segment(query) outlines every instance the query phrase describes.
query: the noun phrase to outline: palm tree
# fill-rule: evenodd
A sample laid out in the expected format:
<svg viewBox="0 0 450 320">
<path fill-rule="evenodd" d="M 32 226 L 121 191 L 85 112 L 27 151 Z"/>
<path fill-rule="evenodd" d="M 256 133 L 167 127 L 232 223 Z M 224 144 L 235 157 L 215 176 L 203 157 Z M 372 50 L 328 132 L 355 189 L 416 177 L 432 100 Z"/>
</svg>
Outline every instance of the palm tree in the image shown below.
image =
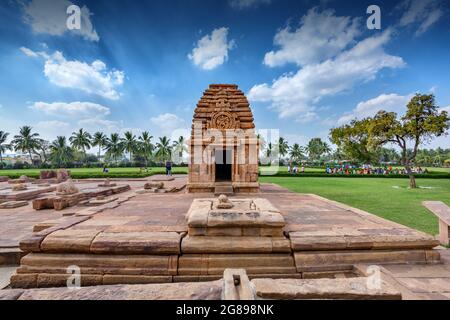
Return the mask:
<svg viewBox="0 0 450 320">
<path fill-rule="evenodd" d="M 50 150 L 51 150 L 50 156 L 53 162 L 55 162 L 58 166 L 60 169 L 63 165 L 67 165 L 72 159 L 73 161 L 73 152 L 71 148 L 67 144 L 66 137 L 62 136 L 58 136 L 55 141 L 54 140 L 50 146 Z"/>
<path fill-rule="evenodd" d="M 288 142 L 282 137 L 280 137 L 278 141 L 278 148 L 279 156 L 280 154 L 283 158 L 287 153 L 288 155 L 289 147 Z"/>
<path fill-rule="evenodd" d="M 91 142 L 92 136 L 82 128 L 77 132 L 73 132 L 71 137 L 69 139 L 70 142 L 72 147 L 77 150 L 81 150 L 83 153 L 85 161 L 86 161 L 87 157 L 86 153 L 86 149 L 89 149 L 91 146 Z"/>
<path fill-rule="evenodd" d="M 258 147 L 259 147 L 260 152 L 261 152 L 265 149 L 266 145 L 266 142 L 264 138 L 261 134 L 257 134 Z"/>
<path fill-rule="evenodd" d="M 156 154 L 155 154 L 157 158 L 163 161 L 169 160 L 170 157 L 172 152 L 172 148 L 170 146 L 170 139 L 169 139 L 165 136 L 161 138 L 159 138 L 159 142 L 156 145 L 157 150 Z"/>
<path fill-rule="evenodd" d="M 177 141 L 174 141 L 173 143 L 173 147 L 174 151 L 178 153 L 179 158 L 182 159 L 183 155 L 183 153 L 188 151 L 188 149 L 186 143 L 186 139 L 182 136 L 180 136 Z"/>
<path fill-rule="evenodd" d="M 32 154 L 35 150 L 39 148 L 40 143 L 39 134 L 37 133 L 32 133 L 32 127 L 28 126 L 24 126 L 20 128 L 19 135 L 14 136 L 14 138 L 11 143 L 16 151 L 20 151 L 23 153 L 28 153 L 30 158 L 31 166 L 33 163 Z"/>
<path fill-rule="evenodd" d="M 101 150 L 106 146 L 107 142 L 107 137 L 104 133 L 100 132 L 95 132 L 92 139 L 92 145 L 93 147 L 98 146 L 98 158 L 100 158 L 101 154 Z"/>
<path fill-rule="evenodd" d="M 304 148 L 302 147 L 297 143 L 295 143 L 291 148 L 289 154 L 292 160 L 298 162 L 303 156 Z"/>
<path fill-rule="evenodd" d="M 122 139 L 123 149 L 129 153 L 129 159 L 131 163 L 132 159 L 132 153 L 137 150 L 137 145 L 136 136 L 130 131 L 128 131 L 124 133 L 124 138 Z"/>
<path fill-rule="evenodd" d="M 0 168 L 3 167 L 3 161 L 2 154 L 6 152 L 6 150 L 10 150 L 11 149 L 11 145 L 5 143 L 9 135 L 9 133 L 2 131 L 0 131 Z"/>
<path fill-rule="evenodd" d="M 273 145 L 270 141 L 270 143 L 268 143 L 266 151 L 266 155 L 268 159 L 269 158 L 272 156 L 273 150 Z"/>
<path fill-rule="evenodd" d="M 148 131 L 144 131 L 139 137 L 139 151 L 142 155 L 144 157 L 146 164 L 146 168 L 148 165 L 148 161 L 153 151 L 154 147 L 154 146 L 151 141 L 153 138 Z"/>
<path fill-rule="evenodd" d="M 113 158 L 115 162 L 117 162 L 117 158 L 123 155 L 123 144 L 121 139 L 120 138 L 119 134 L 115 133 L 114 133 L 112 134 L 111 134 L 107 141 L 106 147 L 107 153 L 108 156 Z"/>
</svg>

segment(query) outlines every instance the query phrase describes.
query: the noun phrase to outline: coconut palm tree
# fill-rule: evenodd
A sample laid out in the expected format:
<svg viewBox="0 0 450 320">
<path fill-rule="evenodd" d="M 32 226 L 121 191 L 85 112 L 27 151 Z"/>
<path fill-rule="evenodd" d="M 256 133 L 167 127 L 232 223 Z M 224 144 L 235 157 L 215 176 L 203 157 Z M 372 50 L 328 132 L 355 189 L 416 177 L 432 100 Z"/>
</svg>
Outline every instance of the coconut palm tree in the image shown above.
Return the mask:
<svg viewBox="0 0 450 320">
<path fill-rule="evenodd" d="M 112 134 L 111 134 L 107 141 L 106 147 L 107 153 L 108 156 L 113 158 L 115 162 L 117 162 L 117 158 L 122 156 L 124 148 L 123 147 L 122 141 L 118 133 L 114 133 Z"/>
<path fill-rule="evenodd" d="M 278 148 L 279 156 L 280 154 L 282 158 L 283 157 L 288 154 L 289 150 L 289 146 L 287 141 L 282 137 L 280 137 L 277 144 Z"/>
<path fill-rule="evenodd" d="M 261 152 L 265 149 L 266 145 L 266 142 L 264 138 L 261 134 L 257 134 L 258 147 L 259 147 L 260 152 Z"/>
<path fill-rule="evenodd" d="M 71 137 L 69 139 L 71 145 L 74 149 L 82 151 L 85 160 L 85 162 L 87 158 L 86 149 L 90 149 L 91 145 L 92 136 L 82 128 L 77 132 L 73 132 Z"/>
<path fill-rule="evenodd" d="M 291 148 L 289 154 L 291 158 L 291 160 L 296 161 L 298 162 L 302 157 L 303 159 L 304 148 L 302 147 L 297 143 L 295 143 Z"/>
<path fill-rule="evenodd" d="M 91 141 L 93 147 L 98 146 L 98 157 L 99 159 L 101 155 L 101 151 L 106 145 L 108 140 L 106 135 L 104 133 L 100 132 L 95 132 L 92 139 L 92 143 Z"/>
<path fill-rule="evenodd" d="M 144 131 L 139 137 L 139 150 L 140 154 L 144 157 L 145 161 L 146 167 L 148 166 L 148 162 L 151 156 L 154 149 L 154 146 L 151 141 L 153 138 L 148 131 Z"/>
<path fill-rule="evenodd" d="M 173 144 L 173 150 L 178 153 L 179 158 L 182 159 L 183 155 L 183 153 L 188 152 L 187 144 L 186 143 L 186 139 L 182 136 L 180 136 L 177 141 L 174 141 Z"/>
<path fill-rule="evenodd" d="M 66 137 L 62 136 L 58 136 L 52 143 L 50 146 L 50 157 L 52 161 L 56 163 L 59 168 L 63 166 L 68 164 L 69 162 L 73 160 L 73 150 L 67 144 L 67 142 Z"/>
<path fill-rule="evenodd" d="M 137 147 L 137 143 L 136 136 L 130 131 L 128 131 L 124 133 L 124 137 L 122 140 L 122 144 L 125 151 L 129 153 L 129 160 L 131 163 L 132 159 L 132 155 L 135 150 L 136 152 Z"/>
<path fill-rule="evenodd" d="M 24 153 L 28 153 L 30 160 L 31 166 L 33 163 L 32 154 L 35 150 L 39 148 L 40 141 L 39 134 L 32 132 L 32 127 L 28 126 L 24 126 L 20 128 L 19 135 L 15 135 L 11 143 L 14 147 L 15 150 Z"/>
<path fill-rule="evenodd" d="M 169 139 L 165 136 L 159 138 L 159 142 L 156 145 L 156 150 L 157 148 L 156 154 L 155 154 L 157 158 L 163 161 L 169 160 L 170 156 L 171 158 L 172 149 L 170 146 L 170 139 Z"/>
<path fill-rule="evenodd" d="M 9 135 L 9 133 L 2 131 L 0 131 L 0 169 L 3 165 L 3 161 L 2 154 L 6 152 L 6 150 L 10 150 L 11 149 L 11 145 L 5 143 Z"/>
</svg>

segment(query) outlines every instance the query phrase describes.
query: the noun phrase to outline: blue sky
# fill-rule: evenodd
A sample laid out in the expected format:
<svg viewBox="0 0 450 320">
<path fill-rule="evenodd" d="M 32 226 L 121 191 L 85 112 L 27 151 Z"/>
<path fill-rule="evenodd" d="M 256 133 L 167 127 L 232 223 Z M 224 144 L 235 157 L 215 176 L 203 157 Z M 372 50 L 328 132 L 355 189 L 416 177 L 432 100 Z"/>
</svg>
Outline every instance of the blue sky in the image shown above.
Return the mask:
<svg viewBox="0 0 450 320">
<path fill-rule="evenodd" d="M 20 125 L 30 125 L 49 141 L 59 135 L 67 135 L 81 127 L 91 131 L 117 132 L 149 130 L 155 137 L 163 135 L 171 136 L 176 129 L 189 128 L 196 103 L 210 83 L 235 83 L 249 96 L 258 130 L 276 128 L 291 143 L 298 142 L 304 144 L 312 137 L 326 138 L 331 127 L 348 122 L 352 118 L 370 116 L 381 108 L 402 113 L 409 98 L 416 92 L 433 92 L 442 108 L 450 109 L 450 6 L 447 0 L 367 1 L 209 0 L 159 1 L 69 0 L 4 0 L 0 5 L 0 129 L 16 135 Z M 67 30 L 65 9 L 73 3 L 83 9 L 81 30 Z M 369 30 L 366 25 L 367 7 L 373 3 L 381 8 L 382 30 Z M 444 137 L 433 142 L 431 146 L 450 147 L 450 138 Z"/>
</svg>

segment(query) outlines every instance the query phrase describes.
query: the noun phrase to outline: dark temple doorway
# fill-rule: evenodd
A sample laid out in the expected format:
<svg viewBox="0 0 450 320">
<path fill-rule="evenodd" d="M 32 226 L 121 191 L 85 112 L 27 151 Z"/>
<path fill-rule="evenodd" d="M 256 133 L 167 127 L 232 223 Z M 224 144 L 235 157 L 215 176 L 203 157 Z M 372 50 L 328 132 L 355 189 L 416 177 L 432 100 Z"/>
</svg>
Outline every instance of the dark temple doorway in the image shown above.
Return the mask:
<svg viewBox="0 0 450 320">
<path fill-rule="evenodd" d="M 227 181 L 231 182 L 232 180 L 232 155 L 231 150 L 225 150 L 221 149 L 215 151 L 215 174 L 216 182 L 223 182 Z"/>
</svg>

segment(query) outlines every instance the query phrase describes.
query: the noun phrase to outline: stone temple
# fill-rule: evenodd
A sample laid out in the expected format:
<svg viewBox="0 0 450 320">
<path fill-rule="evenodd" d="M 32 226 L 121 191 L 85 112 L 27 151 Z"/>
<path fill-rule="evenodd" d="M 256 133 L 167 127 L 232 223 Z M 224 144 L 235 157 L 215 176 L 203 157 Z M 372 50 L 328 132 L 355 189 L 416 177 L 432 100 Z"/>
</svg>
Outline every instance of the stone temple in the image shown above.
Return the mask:
<svg viewBox="0 0 450 320">
<path fill-rule="evenodd" d="M 205 192 L 213 192 L 217 194 L 252 193 L 259 191 L 258 174 L 258 144 L 256 136 L 253 115 L 248 101 L 243 92 L 239 90 L 237 85 L 212 84 L 204 93 L 195 110 L 190 143 L 190 163 L 187 190 L 192 193 Z"/>
</svg>

